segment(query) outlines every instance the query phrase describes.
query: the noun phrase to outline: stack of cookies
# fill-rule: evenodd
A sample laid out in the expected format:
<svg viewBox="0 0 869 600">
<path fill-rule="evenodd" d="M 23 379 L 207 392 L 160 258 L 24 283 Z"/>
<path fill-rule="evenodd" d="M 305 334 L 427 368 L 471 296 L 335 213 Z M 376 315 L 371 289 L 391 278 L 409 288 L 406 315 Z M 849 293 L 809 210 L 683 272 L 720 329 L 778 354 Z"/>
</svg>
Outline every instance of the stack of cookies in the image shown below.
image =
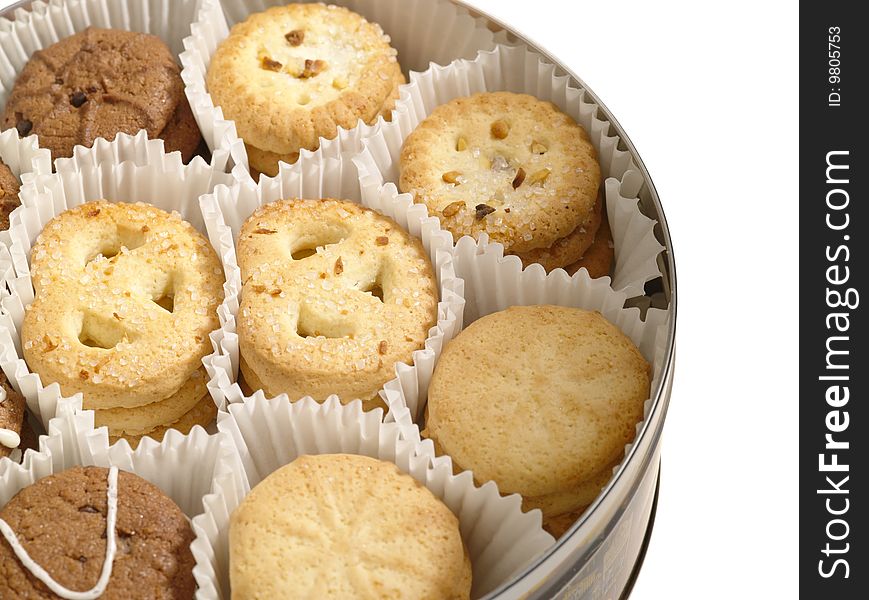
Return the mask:
<svg viewBox="0 0 869 600">
<path fill-rule="evenodd" d="M 209 334 L 220 326 L 216 311 L 222 297 L 223 273 L 220 261 L 207 240 L 176 213 L 169 214 L 150 205 L 93 201 L 63 212 L 48 223 L 31 250 L 31 275 L 36 297 L 26 310 L 21 335 L 24 357 L 31 371 L 38 374 L 45 386 L 56 382 L 65 396 L 82 393 L 85 409 L 95 409 L 96 425 L 108 425 L 111 439 L 125 438 L 135 445 L 143 435 L 159 439 L 169 427 L 185 432 L 197 424 L 211 423 L 217 410 L 206 389 L 206 376 L 201 359 L 211 351 Z"/>
<path fill-rule="evenodd" d="M 545 527 L 556 536 L 568 528 L 610 481 L 613 469 L 624 457 L 624 447 L 634 439 L 636 424 L 642 420 L 644 403 L 650 392 L 650 366 L 629 338 L 597 312 L 558 306 L 513 306 L 475 321 L 445 348 L 430 383 L 424 435 L 433 440 L 438 453 L 451 455 L 455 469 L 472 471 L 478 483 L 494 480 L 503 494 L 516 493 L 523 495 L 523 509 L 541 509 Z"/>
<path fill-rule="evenodd" d="M 316 150 L 321 137 L 334 139 L 340 127 L 348 129 L 356 126 L 359 120 L 372 124 L 380 116 L 389 117 L 398 96 L 398 89 L 405 81 L 389 38 L 378 25 L 343 7 L 312 3 L 280 5 L 252 15 L 234 27 L 213 56 L 207 74 L 207 86 L 216 106 L 220 106 L 225 117 L 235 122 L 239 136 L 244 139 L 253 172 L 274 176 L 278 173 L 278 161 L 291 163 L 297 160 L 302 149 Z"/>
<path fill-rule="evenodd" d="M 119 132 L 134 134 L 141 130 L 147 131 L 148 138 L 163 138 L 167 151 L 180 151 L 185 162 L 193 156 L 201 141 L 201 135 L 185 95 L 179 68 L 166 44 L 156 36 L 114 29 L 89 28 L 34 53 L 16 79 L 2 116 L 2 129 L 16 128 L 20 136 L 38 135 L 40 147 L 50 149 L 53 158 L 70 157 L 76 144 L 91 147 L 97 138 L 113 139 Z"/>
<path fill-rule="evenodd" d="M 586 131 L 554 105 L 523 94 L 497 92 L 456 99 L 435 109 L 405 140 L 400 157 L 400 191 L 412 194 L 415 202 L 424 204 L 456 238 L 467 235 L 476 238 L 482 233 L 504 246 L 505 253 L 518 255 L 525 266 L 538 262 L 548 271 L 561 267 L 572 274 L 585 266 L 593 278 L 609 274 L 613 255 L 612 240 L 600 192 L 601 174 L 595 150 Z"/>
<path fill-rule="evenodd" d="M 286 392 L 293 401 L 306 395 L 323 402 L 329 394 L 337 394 L 344 403 L 361 398 L 366 410 L 384 406 L 377 391 L 394 376 L 395 363 L 411 363 L 413 352 L 423 348 L 430 328 L 437 323 L 438 289 L 432 266 L 421 243 L 389 218 L 349 201 L 325 199 L 321 200 L 284 200 L 259 207 L 242 226 L 238 239 L 237 252 L 243 285 L 238 324 L 241 372 L 249 390 L 264 390 L 270 397 Z"/>
</svg>

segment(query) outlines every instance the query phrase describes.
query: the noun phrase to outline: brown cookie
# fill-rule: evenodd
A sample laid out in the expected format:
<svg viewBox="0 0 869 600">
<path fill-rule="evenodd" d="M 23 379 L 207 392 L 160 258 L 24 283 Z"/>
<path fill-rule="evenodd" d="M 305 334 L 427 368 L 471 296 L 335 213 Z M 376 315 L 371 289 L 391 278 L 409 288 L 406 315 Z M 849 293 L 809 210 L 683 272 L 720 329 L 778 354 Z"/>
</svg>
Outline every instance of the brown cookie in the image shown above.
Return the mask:
<svg viewBox="0 0 869 600">
<path fill-rule="evenodd" d="M 0 408 L 0 430 L 8 430 L 0 432 L 0 457 L 7 457 L 15 447 L 20 447 L 20 437 L 25 416 L 25 399 L 10 386 L 4 372 L 0 370 Z M 18 443 L 13 444 L 19 436 Z"/>
<path fill-rule="evenodd" d="M 570 528 L 582 515 L 587 510 L 588 506 L 583 506 L 569 513 L 564 514 L 548 519 L 544 519 L 543 524 L 543 528 L 557 539 L 563 536 Z"/>
<path fill-rule="evenodd" d="M 60 584 L 75 591 L 86 591 L 96 584 L 104 562 L 106 547 L 108 469 L 99 467 L 75 467 L 66 471 L 42 479 L 21 491 L 0 511 L 0 515 L 16 534 L 27 553 Z M 161 598 L 179 600 L 193 597 L 195 584 L 192 572 L 194 559 L 189 548 L 194 536 L 187 519 L 178 506 L 157 487 L 136 475 L 122 471 L 118 473 L 117 550 L 109 583 L 101 599 Z M 45 585 L 24 568 L 5 539 L 0 539 L 0 598 L 56 598 Z"/>
<path fill-rule="evenodd" d="M 9 227 L 9 214 L 21 204 L 18 195 L 20 184 L 18 178 L 13 174 L 7 165 L 0 160 L 0 231 L 6 231 Z"/>
<path fill-rule="evenodd" d="M 614 248 L 612 236 L 607 217 L 604 210 L 604 215 L 599 229 L 592 244 L 579 261 L 564 268 L 571 277 L 580 269 L 585 267 L 593 279 L 609 275 L 614 257 Z"/>
<path fill-rule="evenodd" d="M 201 137 L 185 96 L 179 68 L 165 43 L 156 36 L 119 30 L 90 28 L 34 53 L 18 77 L 7 102 L 1 128 L 17 128 L 20 135 L 37 134 L 41 146 L 50 149 L 53 158 L 72 156 L 74 145 L 92 146 L 97 138 L 113 139 L 119 132 L 134 134 L 144 128 L 150 138 L 164 138 L 167 151 L 181 151 L 184 161 L 189 160 L 198 147 Z"/>
</svg>

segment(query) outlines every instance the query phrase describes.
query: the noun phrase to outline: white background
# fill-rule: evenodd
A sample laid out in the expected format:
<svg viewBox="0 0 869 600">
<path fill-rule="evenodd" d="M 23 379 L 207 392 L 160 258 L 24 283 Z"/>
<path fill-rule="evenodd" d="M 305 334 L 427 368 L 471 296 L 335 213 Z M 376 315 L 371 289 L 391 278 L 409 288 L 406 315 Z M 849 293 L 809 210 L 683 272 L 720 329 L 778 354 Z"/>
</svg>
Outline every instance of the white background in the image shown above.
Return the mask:
<svg viewBox="0 0 869 600">
<path fill-rule="evenodd" d="M 536 0 L 472 0 L 473 4 L 517 28 L 559 57 L 593 89 L 625 128 L 650 171 L 665 208 L 674 241 L 679 293 L 676 379 L 665 434 L 662 478 L 657 520 L 646 561 L 632 596 L 633 600 L 699 598 L 791 598 L 797 596 L 797 392 L 798 226 L 797 3 L 732 1 L 728 3 Z"/>
<path fill-rule="evenodd" d="M 659 191 L 673 237 L 678 280 L 677 358 L 675 383 L 665 431 L 660 496 L 654 534 L 631 600 L 702 598 L 797 598 L 798 513 L 797 486 L 798 244 L 797 8 L 795 2 L 701 2 L 518 0 L 471 0 L 472 4 L 510 24 L 552 52 L 577 73 L 611 110 L 636 146 Z"/>
</svg>

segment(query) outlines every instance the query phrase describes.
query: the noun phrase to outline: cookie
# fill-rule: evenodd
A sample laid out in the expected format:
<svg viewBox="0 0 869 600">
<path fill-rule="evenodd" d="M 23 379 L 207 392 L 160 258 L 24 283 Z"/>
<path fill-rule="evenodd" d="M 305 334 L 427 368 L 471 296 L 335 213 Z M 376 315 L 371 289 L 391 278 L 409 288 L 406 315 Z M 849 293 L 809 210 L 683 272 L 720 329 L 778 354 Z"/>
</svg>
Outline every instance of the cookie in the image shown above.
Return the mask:
<svg viewBox="0 0 869 600">
<path fill-rule="evenodd" d="M 89 28 L 34 53 L 15 81 L 3 114 L 2 129 L 16 127 L 20 135 L 37 134 L 41 147 L 50 149 L 53 158 L 70 157 L 76 145 L 92 146 L 97 138 L 114 139 L 118 132 L 133 134 L 144 128 L 150 138 L 163 138 L 167 152 L 180 151 L 185 162 L 191 158 L 199 145 L 201 136 L 185 95 L 179 67 L 165 43 L 154 35 L 110 29 Z"/>
<path fill-rule="evenodd" d="M 468 554 L 460 535 L 458 519 L 432 492 L 392 464 L 361 455 L 329 455 L 303 456 L 276 471 L 256 486 L 231 515 L 229 570 L 233 598 L 411 598 L 451 599 L 470 598 L 471 572 Z"/>
<path fill-rule="evenodd" d="M 614 256 L 614 245 L 610 227 L 605 213 L 600 226 L 597 232 L 593 243 L 579 261 L 564 268 L 571 277 L 581 268 L 586 268 L 591 278 L 596 278 L 610 275 Z"/>
<path fill-rule="evenodd" d="M 9 456 L 12 450 L 20 446 L 23 426 L 25 419 L 25 399 L 11 387 L 4 372 L 0 369 L 0 458 Z"/>
<path fill-rule="evenodd" d="M 557 240 L 550 247 L 537 249 L 524 253 L 517 253 L 525 268 L 535 263 L 541 264 L 547 272 L 557 268 L 561 268 L 580 260 L 594 242 L 596 233 L 601 224 L 602 200 L 600 196 L 595 204 L 591 216 L 570 234 L 564 238 Z"/>
<path fill-rule="evenodd" d="M 21 334 L 24 358 L 32 372 L 39 374 L 45 385 L 56 382 L 66 397 L 81 391 L 86 408 L 98 410 L 97 423 L 110 425 L 110 437 L 130 433 L 132 437 L 173 423 L 192 410 L 206 393 L 201 358 L 213 351 L 208 335 L 220 326 L 216 310 L 223 297 L 223 268 L 207 239 L 176 213 L 169 214 L 150 205 L 93 201 L 59 214 L 46 225 L 31 252 L 31 271 L 36 297 L 25 313 Z"/>
<path fill-rule="evenodd" d="M 18 178 L 14 175 L 7 165 L 0 160 L 0 231 L 4 231 L 8 229 L 10 224 L 9 218 L 11 213 L 20 205 L 20 200 L 18 196 L 20 185 Z"/>
<path fill-rule="evenodd" d="M 437 216 L 455 238 L 466 235 L 476 237 L 485 232 L 492 241 L 503 243 L 506 252 L 521 253 L 552 246 L 557 240 L 567 237 L 591 217 L 597 197 L 601 175 L 596 153 L 585 130 L 553 104 L 522 94 L 495 91 L 456 99 L 435 109 L 405 140 L 400 157 L 400 191 L 413 194 L 415 202 L 425 204 L 431 216 Z"/>
<path fill-rule="evenodd" d="M 235 25 L 212 57 L 207 74 L 207 86 L 215 105 L 221 107 L 225 117 L 234 121 L 239 135 L 246 143 L 251 169 L 269 175 L 278 174 L 278 161 L 294 162 L 302 149 L 316 150 L 321 137 L 334 139 L 340 127 L 348 129 L 356 126 L 359 120 L 371 124 L 383 113 L 391 110 L 404 78 L 389 39 L 378 25 L 343 7 L 313 3 L 278 6 L 251 15 L 243 22 Z"/>
<path fill-rule="evenodd" d="M 588 506 L 583 506 L 573 511 L 550 518 L 543 521 L 543 528 L 554 537 L 558 539 L 564 535 L 570 528 L 582 515 L 587 510 Z"/>
<path fill-rule="evenodd" d="M 46 477 L 23 489 L 0 511 L 0 516 L 10 527 L 29 556 L 59 584 L 73 591 L 87 591 L 97 583 L 106 555 L 109 469 L 98 467 L 75 467 L 60 473 Z M 134 474 L 121 471 L 117 473 L 117 518 L 115 530 L 117 549 L 109 582 L 101 598 L 110 599 L 193 598 L 195 587 L 193 575 L 194 558 L 189 548 L 194 536 L 187 519 L 178 506 L 157 487 Z M 31 574 L 15 555 L 7 540 L 0 538 L 0 598 L 57 598 L 46 585 Z"/>
<path fill-rule="evenodd" d="M 188 434 L 195 425 L 206 427 L 215 420 L 217 413 L 217 407 L 209 394 L 201 398 L 191 409 L 176 420 L 158 426 L 150 430 L 142 432 L 110 431 L 110 443 L 114 443 L 120 439 L 125 439 L 130 443 L 131 447 L 135 449 L 144 437 L 150 437 L 159 443 L 170 429 L 175 430 L 182 434 Z"/>
<path fill-rule="evenodd" d="M 478 483 L 494 480 L 503 494 L 518 493 L 529 499 L 544 497 L 564 499 L 597 475 L 623 455 L 625 445 L 634 438 L 636 425 L 643 417 L 643 403 L 649 397 L 651 368 L 629 338 L 596 312 L 557 306 L 514 306 L 475 321 L 446 346 L 433 374 L 428 396 L 426 434 L 459 465 L 473 472 Z M 568 512 L 584 504 L 576 494 L 573 503 L 556 507 L 558 513 Z"/>
<path fill-rule="evenodd" d="M 321 402 L 330 394 L 338 394 L 343 403 L 358 399 L 376 401 L 377 391 L 394 376 L 395 363 L 411 363 L 413 352 L 423 348 L 429 329 L 437 323 L 438 290 L 432 266 L 419 240 L 409 235 L 391 219 L 349 201 L 329 200 L 284 200 L 260 206 L 243 225 L 238 237 L 237 252 L 243 286 L 238 322 L 239 345 L 243 376 L 249 385 L 261 385 L 269 397 L 286 392 L 292 400 L 308 395 Z"/>
</svg>

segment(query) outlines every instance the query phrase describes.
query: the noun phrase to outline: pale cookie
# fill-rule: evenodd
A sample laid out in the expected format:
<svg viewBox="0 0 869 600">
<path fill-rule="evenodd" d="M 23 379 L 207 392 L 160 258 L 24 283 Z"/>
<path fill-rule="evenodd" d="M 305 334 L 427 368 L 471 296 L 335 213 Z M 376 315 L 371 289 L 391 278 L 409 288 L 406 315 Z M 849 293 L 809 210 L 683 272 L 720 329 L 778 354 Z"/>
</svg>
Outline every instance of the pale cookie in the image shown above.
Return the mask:
<svg viewBox="0 0 869 600">
<path fill-rule="evenodd" d="M 643 416 L 643 405 L 650 391 L 650 367 L 631 340 L 598 313 L 559 306 L 514 306 L 475 321 L 446 346 L 436 367 L 429 387 L 427 433 L 456 463 L 473 472 L 478 483 L 494 480 L 502 493 L 519 493 L 532 499 L 575 489 L 622 456 Z"/>
<path fill-rule="evenodd" d="M 96 427 L 107 426 L 111 436 L 126 435 L 141 435 L 161 426 L 177 421 L 197 405 L 203 397 L 207 395 L 207 373 L 203 367 L 199 367 L 176 393 L 163 400 L 138 407 L 102 409 L 94 410 L 94 423 Z M 84 409 L 90 409 L 89 403 L 85 400 Z"/>
<path fill-rule="evenodd" d="M 596 233 L 601 224 L 602 199 L 599 197 L 589 218 L 569 235 L 554 242 L 552 246 L 533 250 L 523 253 L 515 253 L 522 261 L 524 268 L 536 263 L 541 264 L 547 272 L 574 263 L 582 258 L 594 241 Z"/>
<path fill-rule="evenodd" d="M 150 437 L 159 443 L 170 428 L 183 434 L 189 433 L 192 428 L 197 425 L 205 427 L 212 423 L 216 419 L 217 408 L 210 394 L 201 398 L 195 406 L 176 421 L 162 425 L 151 430 L 140 434 L 123 433 L 119 435 L 109 435 L 110 442 L 114 443 L 120 439 L 126 439 L 133 448 L 137 447 L 143 437 Z"/>
<path fill-rule="evenodd" d="M 469 599 L 471 584 L 471 565 L 460 533 L 458 519 L 433 493 L 393 464 L 364 456 L 338 454 L 303 456 L 276 471 L 259 483 L 231 515 L 229 535 L 229 572 L 233 600 L 257 598 L 281 599 L 300 598 L 372 598 Z"/>
<path fill-rule="evenodd" d="M 223 296 L 223 272 L 219 259 L 206 238 L 176 213 L 170 214 L 149 205 L 93 201 L 67 211 L 51 220 L 37 239 L 31 254 L 31 271 L 36 297 L 25 313 L 22 331 L 23 355 L 30 369 L 40 376 L 45 386 L 56 381 L 66 397 L 81 391 L 88 406 L 96 409 L 140 406 L 163 400 L 176 393 L 212 350 L 209 334 L 220 326 L 216 310 Z"/>
<path fill-rule="evenodd" d="M 558 539 L 564 535 L 570 528 L 583 514 L 587 510 L 588 506 L 582 506 L 571 512 L 543 520 L 543 528 L 554 537 Z"/>
<path fill-rule="evenodd" d="M 269 397 L 286 392 L 292 400 L 308 395 L 319 401 L 334 393 L 344 402 L 373 399 L 384 383 L 393 378 L 396 363 L 412 363 L 412 352 L 423 348 L 430 328 L 436 324 L 438 293 L 432 266 L 419 240 L 409 235 L 390 219 L 349 201 L 327 200 L 283 200 L 259 207 L 244 224 L 238 236 L 238 261 L 244 283 L 238 321 L 239 349 L 247 371 L 243 372 L 250 384 L 252 373 Z"/>
<path fill-rule="evenodd" d="M 22 433 L 25 417 L 25 398 L 11 387 L 4 372 L 0 369 L 0 458 L 9 456 L 12 450 L 20 446 Z"/>
<path fill-rule="evenodd" d="M 235 121 L 238 133 L 247 144 L 251 168 L 268 175 L 277 175 L 277 160 L 294 161 L 301 149 L 317 150 L 320 137 L 335 138 L 339 127 L 350 129 L 360 120 L 372 124 L 384 110 L 390 110 L 398 94 L 396 82 L 405 82 L 394 51 L 380 26 L 343 7 L 319 4 L 288 4 L 254 14 L 233 27 L 228 37 L 220 44 L 211 60 L 207 75 L 207 86 L 216 106 L 220 106 L 225 117 Z"/>
<path fill-rule="evenodd" d="M 556 240 L 566 237 L 590 218 L 598 193 L 601 175 L 596 153 L 585 130 L 553 104 L 522 94 L 494 92 L 456 99 L 435 109 L 405 140 L 400 157 L 400 191 L 413 194 L 415 202 L 426 204 L 430 215 L 439 217 L 443 226 L 457 237 L 487 233 L 491 240 L 502 243 L 506 251 L 515 253 L 550 247 Z"/>
<path fill-rule="evenodd" d="M 596 278 L 610 275 L 611 268 L 614 258 L 614 245 L 610 227 L 605 214 L 600 227 L 597 232 L 593 243 L 580 260 L 573 264 L 565 267 L 566 272 L 571 276 L 583 267 L 588 270 L 590 277 Z"/>
</svg>

